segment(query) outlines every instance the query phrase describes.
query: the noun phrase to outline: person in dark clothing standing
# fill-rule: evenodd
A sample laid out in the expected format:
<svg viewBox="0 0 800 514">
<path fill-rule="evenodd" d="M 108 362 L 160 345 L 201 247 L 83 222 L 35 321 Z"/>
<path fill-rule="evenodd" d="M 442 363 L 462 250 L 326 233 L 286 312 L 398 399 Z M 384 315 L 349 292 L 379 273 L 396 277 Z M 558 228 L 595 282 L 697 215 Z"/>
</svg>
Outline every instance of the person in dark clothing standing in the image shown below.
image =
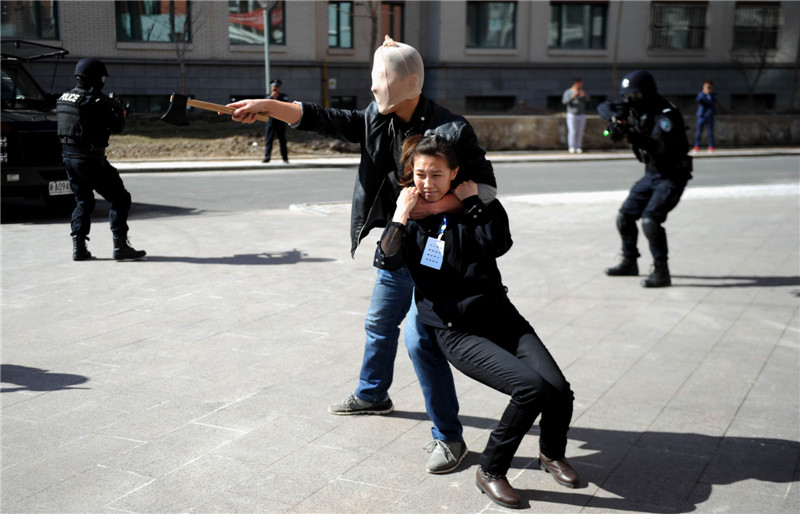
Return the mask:
<svg viewBox="0 0 800 514">
<path fill-rule="evenodd" d="M 111 133 L 119 133 L 123 130 L 127 111 L 125 106 L 101 92 L 109 75 L 103 62 L 94 58 L 83 58 L 77 64 L 75 70 L 77 81 L 76 87 L 62 95 L 57 101 L 58 134 L 62 145 L 62 157 L 73 192 L 76 203 L 71 222 L 71 233 L 73 240 L 73 260 L 81 261 L 93 258 L 86 246 L 91 226 L 91 215 L 95 207 L 94 190 L 111 203 L 109 218 L 113 239 L 113 257 L 117 260 L 136 260 L 145 256 L 147 252 L 133 249 L 129 244 L 127 219 L 131 205 L 131 195 L 125 188 L 118 172 L 106 159 L 105 152 Z"/>
<path fill-rule="evenodd" d="M 637 248 L 638 231 L 636 221 L 641 217 L 642 229 L 647 239 L 654 262 L 653 274 L 640 282 L 644 288 L 671 286 L 671 278 L 667 262 L 668 252 L 666 232 L 662 225 L 666 221 L 667 215 L 678 203 L 692 172 L 692 159 L 688 154 L 689 148 L 683 116 L 675 106 L 658 94 L 655 80 L 649 72 L 640 69 L 625 76 L 621 85 L 621 95 L 625 100 L 624 104 L 603 103 L 597 109 L 601 117 L 615 124 L 611 137 L 626 138 L 638 160 L 645 164 L 645 175 L 634 184 L 618 213 L 616 224 L 622 240 L 622 259 L 616 266 L 605 269 L 605 273 L 610 276 L 638 276 L 637 259 L 640 255 Z"/>
<path fill-rule="evenodd" d="M 288 163 L 288 150 L 286 138 L 286 123 L 272 116 L 266 126 L 265 151 L 264 163 L 270 162 L 273 142 L 277 135 L 279 143 L 281 155 L 284 162 Z M 282 80 L 276 79 L 270 82 L 270 94 L 268 98 L 284 102 L 290 102 L 289 97 L 281 91 Z"/>
<path fill-rule="evenodd" d="M 414 221 L 409 216 L 419 201 L 436 201 L 449 192 L 459 169 L 455 148 L 444 136 L 432 135 L 410 135 L 403 144 L 404 171 L 400 183 L 404 188 L 399 195 L 394 215 L 377 245 L 374 264 L 379 269 L 393 270 L 406 265 L 415 284 L 415 299 L 420 318 L 430 331 L 448 360 L 462 373 L 511 397 L 480 458 L 480 466 L 476 473 L 476 486 L 496 503 L 509 508 L 521 508 L 521 500 L 505 477 L 517 449 L 540 413 L 540 466 L 562 485 L 573 488 L 579 483 L 578 475 L 565 458 L 568 431 L 573 411 L 573 392 L 557 364 L 531 326 L 509 300 L 496 260 L 512 246 L 508 217 L 499 200 L 486 204 L 479 198 L 477 184 L 470 180 L 461 182 L 452 192 L 465 206 L 464 212 L 436 214 Z"/>
</svg>

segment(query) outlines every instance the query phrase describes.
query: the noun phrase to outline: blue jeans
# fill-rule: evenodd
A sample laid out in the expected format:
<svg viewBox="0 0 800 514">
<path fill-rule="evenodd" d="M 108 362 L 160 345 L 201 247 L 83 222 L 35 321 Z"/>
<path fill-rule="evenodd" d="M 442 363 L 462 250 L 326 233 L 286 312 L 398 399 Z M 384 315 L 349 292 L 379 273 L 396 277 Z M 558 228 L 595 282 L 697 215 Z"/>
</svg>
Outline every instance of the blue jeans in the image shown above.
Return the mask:
<svg viewBox="0 0 800 514">
<path fill-rule="evenodd" d="M 713 117 L 705 117 L 697 119 L 697 127 L 695 139 L 695 147 L 700 147 L 703 125 L 707 126 L 708 131 L 708 147 L 714 148 L 714 122 Z"/>
<path fill-rule="evenodd" d="M 407 268 L 405 266 L 395 271 L 377 270 L 377 277 L 365 323 L 366 341 L 363 361 L 356 396 L 364 401 L 373 402 L 386 401 L 389 397 L 388 391 L 393 379 L 394 360 L 396 356 L 401 322 L 408 312 L 405 328 L 405 343 L 423 393 L 427 412 L 433 423 L 432 434 L 435 439 L 454 442 L 462 440 L 462 426 L 458 418 L 459 407 L 452 374 L 449 364 L 426 326 L 420 322 L 413 299 L 413 282 Z"/>
</svg>

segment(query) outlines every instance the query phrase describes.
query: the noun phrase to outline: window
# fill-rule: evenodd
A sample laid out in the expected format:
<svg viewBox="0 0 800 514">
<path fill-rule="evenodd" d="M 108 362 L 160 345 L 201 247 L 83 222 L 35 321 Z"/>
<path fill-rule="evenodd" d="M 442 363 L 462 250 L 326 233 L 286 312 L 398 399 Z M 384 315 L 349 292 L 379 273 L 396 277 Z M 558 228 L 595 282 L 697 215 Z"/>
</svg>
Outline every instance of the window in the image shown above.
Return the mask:
<svg viewBox="0 0 800 514">
<path fill-rule="evenodd" d="M 150 114 L 163 113 L 170 107 L 170 95 L 125 95 L 124 99 L 130 103 L 134 113 L 141 114 L 149 113 Z"/>
<path fill-rule="evenodd" d="M 467 6 L 467 48 L 495 48 L 512 49 L 516 47 L 515 35 L 516 31 L 516 2 L 482 2 L 468 1 Z"/>
<path fill-rule="evenodd" d="M 330 48 L 353 48 L 353 36 L 352 32 L 353 18 L 353 2 L 345 1 L 329 1 L 328 18 L 329 24 L 328 35 Z"/>
<path fill-rule="evenodd" d="M 467 112 L 474 113 L 504 113 L 510 111 L 515 105 L 515 96 L 466 96 L 465 100 Z"/>
<path fill-rule="evenodd" d="M 404 19 L 403 15 L 404 11 L 404 4 L 400 2 L 382 2 L 380 15 L 381 31 L 378 37 L 382 39 L 384 35 L 388 35 L 393 39 L 397 41 L 404 41 Z"/>
<path fill-rule="evenodd" d="M 704 49 L 705 39 L 707 2 L 652 2 L 651 7 L 649 41 L 649 49 Z"/>
<path fill-rule="evenodd" d="M 779 27 L 780 3 L 762 3 L 738 2 L 735 11 L 734 41 L 733 48 L 737 50 L 772 50 L 777 48 L 777 39 Z"/>
<path fill-rule="evenodd" d="M 1 30 L 3 38 L 40 39 L 60 39 L 58 20 L 58 1 L 41 1 L 19 0 L 17 1 L 0 1 L 1 21 L 2 25 Z"/>
<path fill-rule="evenodd" d="M 758 112 L 771 111 L 775 109 L 776 94 L 755 94 L 751 97 L 746 94 L 733 94 L 731 97 L 731 109 L 735 111 L 744 112 Z"/>
<path fill-rule="evenodd" d="M 599 3 L 552 2 L 550 9 L 549 48 L 574 49 L 606 49 L 606 32 L 608 3 Z"/>
<path fill-rule="evenodd" d="M 114 1 L 116 23 L 117 41 L 122 42 L 140 41 L 157 42 L 191 41 L 191 25 L 190 4 L 188 0 L 151 1 L 145 0 Z"/>
<path fill-rule="evenodd" d="M 2 77 L 2 107 L 8 109 L 27 109 L 36 108 L 44 105 L 47 101 L 47 97 L 35 81 L 25 70 L 15 66 L 8 66 L 0 70 Z"/>
<path fill-rule="evenodd" d="M 332 96 L 330 102 L 330 107 L 338 109 L 355 110 L 356 108 L 356 96 Z"/>
<path fill-rule="evenodd" d="M 232 45 L 255 44 L 264 45 L 264 0 L 231 0 L 228 2 L 229 8 L 229 41 Z M 285 12 L 285 0 L 279 0 L 272 5 L 267 14 L 269 26 L 269 45 L 286 45 Z"/>
</svg>

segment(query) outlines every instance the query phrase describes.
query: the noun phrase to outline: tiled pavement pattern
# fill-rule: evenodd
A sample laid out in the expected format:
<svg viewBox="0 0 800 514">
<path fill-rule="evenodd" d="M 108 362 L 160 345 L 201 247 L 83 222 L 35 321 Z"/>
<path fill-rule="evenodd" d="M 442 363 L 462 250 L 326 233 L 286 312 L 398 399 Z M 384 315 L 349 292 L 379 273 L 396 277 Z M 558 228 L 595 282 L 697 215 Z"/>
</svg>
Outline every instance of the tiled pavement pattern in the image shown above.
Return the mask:
<svg viewBox="0 0 800 514">
<path fill-rule="evenodd" d="M 506 403 L 506 397 L 455 373 L 470 456 L 456 473 L 440 476 L 425 474 L 430 425 L 408 356 L 400 350 L 391 392 L 397 411 L 390 416 L 339 417 L 328 414 L 326 406 L 353 391 L 362 357 L 363 322 L 375 274 L 371 261 L 375 231 L 351 261 L 348 240 L 349 206 L 339 204 L 242 213 L 131 219 L 136 245 L 149 251 L 146 262 L 118 263 L 111 260 L 110 233 L 99 218 L 90 243 L 96 262 L 71 262 L 66 227 L 61 223 L 2 224 L 2 513 L 187 512 L 479 512 L 500 510 L 473 486 L 477 458 Z M 613 218 L 624 193 L 501 197 L 510 215 L 515 245 L 499 262 L 513 302 L 528 318 L 561 365 L 577 396 L 568 456 L 584 480 L 583 488 L 566 490 L 539 469 L 536 428 L 521 446 L 509 476 L 531 512 L 800 512 L 800 361 L 798 185 L 764 187 L 689 189 L 667 223 L 674 287 L 645 291 L 634 277 L 606 278 L 601 269 L 615 262 L 619 245 Z M 643 276 L 651 263 L 645 257 L 639 261 Z"/>
</svg>

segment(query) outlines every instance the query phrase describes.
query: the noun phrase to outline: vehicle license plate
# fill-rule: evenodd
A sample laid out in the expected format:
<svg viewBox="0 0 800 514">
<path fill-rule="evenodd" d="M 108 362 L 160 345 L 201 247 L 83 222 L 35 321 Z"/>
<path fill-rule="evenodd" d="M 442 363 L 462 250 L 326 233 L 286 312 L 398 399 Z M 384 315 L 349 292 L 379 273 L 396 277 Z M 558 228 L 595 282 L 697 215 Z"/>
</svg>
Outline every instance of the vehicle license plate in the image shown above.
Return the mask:
<svg viewBox="0 0 800 514">
<path fill-rule="evenodd" d="M 49 196 L 72 194 L 71 186 L 69 180 L 63 181 L 49 181 Z"/>
</svg>

